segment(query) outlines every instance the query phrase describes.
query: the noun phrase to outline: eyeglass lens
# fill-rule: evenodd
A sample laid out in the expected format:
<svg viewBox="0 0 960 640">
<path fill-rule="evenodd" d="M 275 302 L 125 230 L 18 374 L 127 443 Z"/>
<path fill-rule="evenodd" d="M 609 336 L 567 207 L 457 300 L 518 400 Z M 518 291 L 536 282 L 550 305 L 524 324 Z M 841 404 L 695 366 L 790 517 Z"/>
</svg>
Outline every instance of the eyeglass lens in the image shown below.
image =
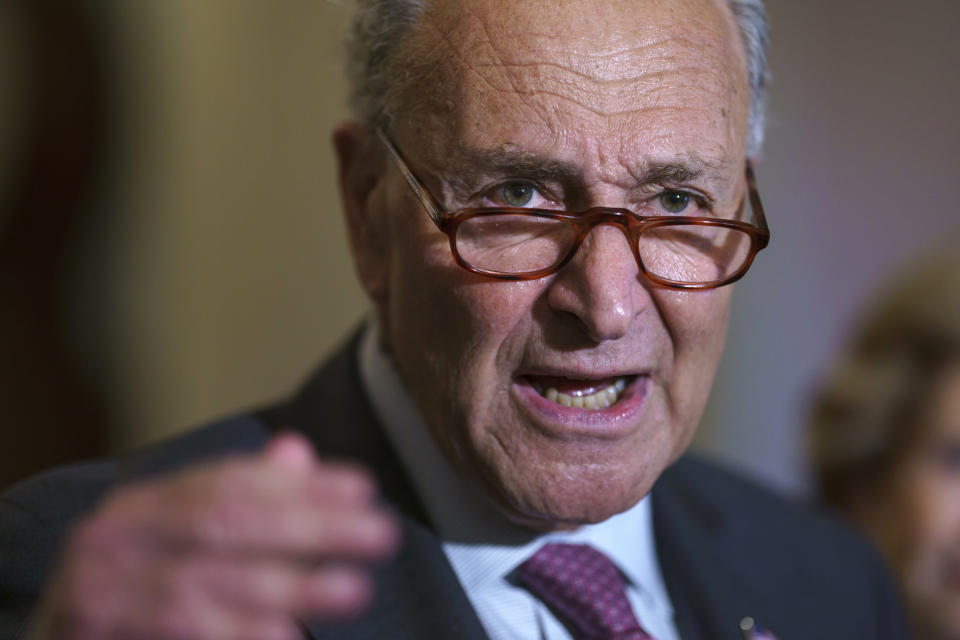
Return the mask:
<svg viewBox="0 0 960 640">
<path fill-rule="evenodd" d="M 462 260 L 479 270 L 500 274 L 523 275 L 549 269 L 563 260 L 573 248 L 578 236 L 576 227 L 563 219 L 513 213 L 492 214 L 469 217 L 458 225 L 455 236 L 456 248 Z M 752 242 L 750 234 L 740 230 L 721 226 L 683 224 L 648 227 L 638 238 L 637 250 L 644 267 L 649 274 L 671 282 L 701 284 L 722 281 L 739 271 L 750 257 Z"/>
</svg>

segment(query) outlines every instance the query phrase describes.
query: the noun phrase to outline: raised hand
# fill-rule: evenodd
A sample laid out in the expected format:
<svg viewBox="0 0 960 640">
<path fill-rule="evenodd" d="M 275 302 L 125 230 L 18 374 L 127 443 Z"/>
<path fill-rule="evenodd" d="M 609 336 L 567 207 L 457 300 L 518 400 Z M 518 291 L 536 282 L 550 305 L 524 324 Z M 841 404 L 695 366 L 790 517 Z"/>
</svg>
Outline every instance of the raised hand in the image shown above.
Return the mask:
<svg viewBox="0 0 960 640">
<path fill-rule="evenodd" d="M 372 590 L 368 564 L 386 558 L 398 545 L 398 527 L 390 515 L 376 505 L 374 482 L 364 470 L 342 464 L 318 461 L 308 443 L 299 436 L 286 435 L 276 438 L 260 456 L 230 459 L 115 491 L 94 514 L 79 524 L 68 539 L 59 565 L 47 587 L 29 636 L 30 640 L 155 639 L 200 640 L 231 639 L 284 640 L 297 637 L 296 616 L 334 619 L 357 614 L 370 601 Z"/>
</svg>

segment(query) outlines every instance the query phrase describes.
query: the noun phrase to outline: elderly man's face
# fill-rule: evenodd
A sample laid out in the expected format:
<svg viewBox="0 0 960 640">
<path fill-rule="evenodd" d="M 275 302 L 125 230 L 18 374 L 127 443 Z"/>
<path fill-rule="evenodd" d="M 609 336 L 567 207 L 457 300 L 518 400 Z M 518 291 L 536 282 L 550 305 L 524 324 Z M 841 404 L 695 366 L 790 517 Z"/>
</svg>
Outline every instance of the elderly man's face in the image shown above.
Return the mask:
<svg viewBox="0 0 960 640">
<path fill-rule="evenodd" d="M 731 288 L 686 292 L 653 287 L 643 280 L 625 236 L 613 226 L 595 227 L 571 263 L 554 275 L 531 281 L 497 281 L 472 274 L 455 265 L 446 237 L 436 229 L 397 171 L 384 161 L 372 177 L 345 181 L 358 268 L 381 313 L 389 349 L 434 438 L 455 467 L 479 483 L 514 520 L 542 530 L 599 521 L 632 506 L 649 491 L 657 477 L 688 445 L 705 403 L 724 342 Z M 748 94 L 744 56 L 734 22 L 722 0 L 543 1 L 433 2 L 411 40 L 412 71 L 429 75 L 405 89 L 391 133 L 415 171 L 450 210 L 471 206 L 518 205 L 577 210 L 596 205 L 667 212 L 660 196 L 666 188 L 693 193 L 683 215 L 730 215 L 742 198 Z M 608 409 L 564 407 L 562 401 L 591 395 Z M 653 168 L 691 168 L 690 175 Z M 343 161 L 348 136 L 338 141 Z"/>
</svg>

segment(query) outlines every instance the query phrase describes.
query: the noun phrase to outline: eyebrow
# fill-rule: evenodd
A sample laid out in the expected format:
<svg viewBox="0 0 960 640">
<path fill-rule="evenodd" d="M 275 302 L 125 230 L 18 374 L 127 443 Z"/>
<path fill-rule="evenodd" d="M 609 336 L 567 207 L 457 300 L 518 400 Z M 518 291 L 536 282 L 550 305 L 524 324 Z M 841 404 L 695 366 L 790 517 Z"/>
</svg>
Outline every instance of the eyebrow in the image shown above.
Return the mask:
<svg viewBox="0 0 960 640">
<path fill-rule="evenodd" d="M 668 183 L 686 183 L 702 177 L 708 172 L 707 163 L 698 157 L 689 157 L 686 161 L 672 162 L 660 162 L 648 164 L 637 179 L 639 184 Z"/>
<path fill-rule="evenodd" d="M 582 178 L 583 171 L 573 163 L 546 158 L 536 154 L 514 149 L 500 147 L 491 149 L 476 149 L 460 148 L 451 166 L 463 175 L 478 172 L 523 176 L 532 179 L 568 182 Z M 663 183 L 682 184 L 704 177 L 719 179 L 722 174 L 719 163 L 710 161 L 695 153 L 690 153 L 679 159 L 670 161 L 643 163 L 641 172 L 629 171 L 636 182 L 636 187 Z"/>
<path fill-rule="evenodd" d="M 564 181 L 569 181 L 579 178 L 583 172 L 572 163 L 547 158 L 528 152 L 500 147 L 491 149 L 471 149 L 461 148 L 454 163 L 454 167 L 462 171 L 494 173 L 517 175 L 534 179 Z"/>
</svg>

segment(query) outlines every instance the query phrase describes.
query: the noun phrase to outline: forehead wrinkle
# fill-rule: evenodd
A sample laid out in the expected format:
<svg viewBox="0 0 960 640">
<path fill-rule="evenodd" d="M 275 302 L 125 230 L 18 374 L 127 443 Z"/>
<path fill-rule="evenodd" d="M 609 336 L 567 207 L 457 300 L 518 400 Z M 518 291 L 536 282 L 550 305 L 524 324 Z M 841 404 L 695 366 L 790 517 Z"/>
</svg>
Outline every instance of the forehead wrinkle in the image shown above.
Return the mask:
<svg viewBox="0 0 960 640">
<path fill-rule="evenodd" d="M 536 66 L 552 67 L 598 84 L 610 82 L 632 82 L 651 72 L 658 63 L 664 68 L 683 69 L 676 66 L 676 61 L 686 59 L 684 53 L 692 49 L 698 53 L 697 58 L 702 64 L 696 68 L 723 63 L 723 58 L 710 42 L 700 42 L 684 36 L 672 36 L 647 43 L 610 51 L 572 51 L 568 48 L 555 49 L 550 46 L 524 49 L 505 62 L 514 67 Z M 640 75 L 630 73 L 638 68 L 645 69 Z"/>
<path fill-rule="evenodd" d="M 672 90 L 664 93 L 682 101 L 676 87 L 695 87 L 708 90 L 711 94 L 722 94 L 729 81 L 721 38 L 696 38 L 678 33 L 664 34 L 673 24 L 651 30 L 651 36 L 630 32 L 630 43 L 599 51 L 597 38 L 582 37 L 577 39 L 587 45 L 556 48 L 556 34 L 527 33 L 510 25 L 492 24 L 468 4 L 465 13 L 472 19 L 459 24 L 460 28 L 468 29 L 466 38 L 458 39 L 443 34 L 452 55 L 444 60 L 454 60 L 461 69 L 477 77 L 482 85 L 496 91 L 511 91 L 521 96 L 550 95 L 573 100 L 601 116 L 614 115 L 628 111 L 629 107 L 620 106 L 635 100 L 638 94 L 650 93 L 667 86 Z M 691 22 L 702 22 L 694 19 L 683 25 L 689 34 Z M 477 28 L 470 30 L 466 22 L 472 22 Z"/>
<path fill-rule="evenodd" d="M 711 106 L 694 107 L 689 95 L 677 90 L 678 87 L 691 87 L 705 95 L 722 98 L 725 90 L 712 74 L 695 67 L 672 69 L 669 73 L 648 74 L 628 80 L 615 80 L 607 81 L 602 92 L 593 90 L 582 82 L 557 79 L 550 82 L 543 82 L 535 89 L 530 87 L 514 74 L 506 74 L 508 82 L 497 83 L 495 78 L 479 72 L 476 68 L 469 68 L 469 72 L 480 80 L 484 88 L 490 92 L 518 98 L 528 107 L 541 114 L 541 118 L 547 125 L 552 126 L 544 114 L 557 111 L 557 105 L 545 104 L 543 98 L 551 98 L 574 105 L 602 118 L 642 114 L 653 115 L 662 110 L 672 116 L 678 109 L 711 117 L 716 115 L 712 100 L 705 101 Z M 645 96 L 650 96 L 652 103 L 638 109 L 637 102 Z M 677 75 L 686 76 L 685 80 L 673 80 Z"/>
<path fill-rule="evenodd" d="M 664 23 L 646 22 L 627 29 L 620 19 L 610 29 L 593 24 L 593 33 L 578 35 L 569 33 L 569 25 L 563 27 L 567 39 L 558 47 L 557 30 L 543 30 L 542 22 L 538 20 L 531 33 L 528 22 L 504 23 L 487 20 L 471 11 L 480 27 L 469 34 L 475 48 L 486 48 L 491 54 L 488 59 L 500 66 L 550 65 L 594 82 L 613 80 L 629 81 L 631 69 L 648 67 L 656 60 L 674 61 L 694 53 L 693 58 L 724 66 L 729 60 L 729 42 L 696 15 L 685 15 L 682 20 L 671 19 Z M 581 26 L 590 28 L 591 22 Z"/>
<path fill-rule="evenodd" d="M 636 102 L 649 95 L 648 107 L 689 109 L 696 93 L 707 97 L 707 104 L 722 104 L 735 82 L 725 55 L 726 44 L 724 38 L 690 36 L 690 25 L 704 20 L 685 15 L 683 23 L 673 18 L 664 25 L 650 24 L 639 33 L 632 31 L 627 36 L 614 29 L 598 38 L 574 37 L 574 45 L 560 49 L 555 34 L 524 30 L 530 23 L 521 19 L 517 24 L 490 19 L 467 2 L 426 22 L 428 37 L 419 55 L 420 65 L 429 62 L 435 77 L 451 87 L 462 86 L 467 75 L 477 80 L 470 90 L 502 94 L 509 100 L 516 97 L 548 129 L 557 129 L 557 105 L 546 104 L 551 97 L 575 105 L 605 119 L 636 112 Z M 413 86 L 413 102 L 425 106 L 432 103 L 448 114 L 458 100 L 424 95 L 422 82 L 419 89 Z M 704 108 L 700 115 L 718 116 Z M 704 24 L 704 33 L 716 33 Z M 596 50 L 609 42 L 605 50 Z"/>
<path fill-rule="evenodd" d="M 644 168 L 636 163 L 637 158 L 662 160 L 678 142 L 676 124 L 687 118 L 703 124 L 725 120 L 731 93 L 738 95 L 736 59 L 723 55 L 731 46 L 713 27 L 687 37 L 680 29 L 704 21 L 696 17 L 683 23 L 670 16 L 667 33 L 653 28 L 615 34 L 607 41 L 580 46 L 587 39 L 573 36 L 570 47 L 560 48 L 555 34 L 544 34 L 543 22 L 537 23 L 538 33 L 523 31 L 531 22 L 485 19 L 479 7 L 452 2 L 452 20 L 430 20 L 427 38 L 421 41 L 431 55 L 419 59 L 445 81 L 430 91 L 414 87 L 414 98 L 429 109 L 411 109 L 427 117 L 417 119 L 421 144 L 435 148 L 434 158 L 444 157 L 444 164 L 453 154 L 442 150 L 456 143 L 458 130 L 474 138 L 480 123 L 497 122 L 500 140 L 486 140 L 493 145 L 516 142 L 535 132 L 535 149 L 544 144 L 566 149 L 565 158 L 578 143 L 577 111 L 608 120 L 607 127 L 620 128 L 619 146 L 635 151 L 618 169 L 605 161 L 583 170 L 595 175 L 619 175 L 620 184 L 644 180 Z M 500 157 L 498 166 L 532 175 L 555 171 L 559 176 L 569 173 L 558 166 L 540 171 L 529 162 L 510 164 Z M 425 141 L 426 126 L 453 126 L 454 134 Z M 703 140 L 722 152 L 734 139 Z M 737 121 L 730 118 L 727 129 L 734 134 Z M 697 145 L 685 139 L 681 144 L 688 149 Z"/>
<path fill-rule="evenodd" d="M 665 52 L 667 41 L 602 53 L 584 52 L 566 62 L 560 58 L 569 58 L 569 52 L 565 50 L 552 50 L 547 47 L 536 49 L 531 52 L 537 55 L 538 59 L 526 61 L 522 56 L 514 56 L 508 59 L 498 53 L 496 61 L 472 63 L 472 67 L 479 69 L 490 67 L 518 69 L 556 69 L 596 84 L 604 84 L 621 82 L 625 83 L 636 82 L 649 72 L 629 76 L 628 72 L 641 65 L 632 64 L 634 59 L 642 61 L 646 67 L 655 60 L 673 61 L 682 58 L 677 54 L 669 54 Z M 673 42 L 686 41 L 692 46 L 699 46 L 691 40 L 686 38 L 672 38 Z M 672 66 L 675 70 L 698 69 L 702 67 L 693 65 L 684 67 Z M 556 54 L 557 61 L 541 59 L 545 54 L 549 58 L 552 54 Z M 649 55 L 649 51 L 660 51 L 663 55 L 655 56 Z M 491 41 L 486 41 L 494 51 L 498 51 Z M 611 71 L 624 71 L 620 75 L 608 73 Z"/>
<path fill-rule="evenodd" d="M 576 104 L 598 115 L 608 117 L 637 111 L 637 105 L 646 95 L 653 100 L 646 108 L 691 108 L 691 91 L 712 97 L 721 97 L 727 92 L 721 79 L 703 67 L 691 65 L 644 69 L 641 73 L 620 78 L 608 78 L 594 79 L 562 65 L 542 63 L 531 63 L 526 65 L 486 65 L 491 69 L 495 67 L 504 73 L 483 73 L 481 68 L 474 64 L 467 70 L 479 79 L 487 90 L 519 96 L 526 101 L 551 97 Z M 560 74 L 540 73 L 544 67 L 560 70 Z M 714 104 L 713 99 L 707 99 L 706 104 Z M 709 112 L 713 107 L 702 110 Z"/>
<path fill-rule="evenodd" d="M 590 19 L 570 22 L 572 2 L 559 2 L 556 12 L 541 7 L 532 15 L 526 12 L 509 11 L 509 20 L 503 20 L 504 12 L 490 11 L 483 13 L 469 3 L 462 4 L 463 12 L 457 17 L 467 29 L 473 25 L 464 39 L 487 45 L 501 63 L 518 63 L 518 59 L 503 53 L 512 51 L 519 56 L 541 59 L 545 55 L 561 60 L 568 59 L 575 63 L 566 65 L 588 67 L 581 70 L 585 77 L 595 78 L 624 67 L 623 63 L 646 59 L 650 49 L 692 49 L 701 54 L 711 50 L 715 57 L 723 59 L 723 50 L 728 43 L 714 23 L 706 19 L 714 13 L 701 7 L 694 11 L 671 11 L 667 17 L 655 10 L 647 13 L 633 1 L 620 3 L 625 11 L 605 5 L 599 6 Z M 556 46 L 562 40 L 563 47 Z"/>
</svg>

